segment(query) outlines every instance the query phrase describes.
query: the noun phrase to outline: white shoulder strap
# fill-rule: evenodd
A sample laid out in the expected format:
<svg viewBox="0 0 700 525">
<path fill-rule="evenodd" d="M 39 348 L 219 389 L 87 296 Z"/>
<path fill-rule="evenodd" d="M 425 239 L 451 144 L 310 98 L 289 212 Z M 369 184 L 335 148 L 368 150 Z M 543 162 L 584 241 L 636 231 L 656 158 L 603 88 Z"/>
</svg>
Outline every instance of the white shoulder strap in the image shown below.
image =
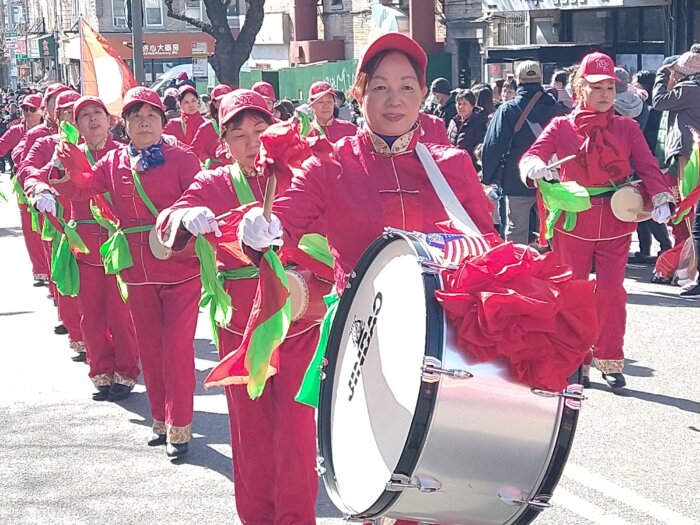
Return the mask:
<svg viewBox="0 0 700 525">
<path fill-rule="evenodd" d="M 466 236 L 481 236 L 481 234 L 473 221 L 460 202 L 447 182 L 426 146 L 419 142 L 416 145 L 416 152 L 438 197 L 442 203 L 448 215 L 453 222 L 455 227 L 462 231 Z"/>
</svg>

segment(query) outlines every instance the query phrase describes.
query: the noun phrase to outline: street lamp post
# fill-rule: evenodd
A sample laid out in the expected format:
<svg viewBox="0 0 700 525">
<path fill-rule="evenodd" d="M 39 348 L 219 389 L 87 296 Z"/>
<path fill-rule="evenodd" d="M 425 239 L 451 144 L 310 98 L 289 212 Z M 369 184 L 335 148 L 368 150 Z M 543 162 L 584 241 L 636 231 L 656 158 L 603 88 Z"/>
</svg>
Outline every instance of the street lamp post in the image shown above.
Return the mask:
<svg viewBox="0 0 700 525">
<path fill-rule="evenodd" d="M 143 0 L 131 0 L 132 31 L 133 57 L 133 72 L 136 82 L 140 85 L 145 84 L 145 77 L 143 51 Z"/>
</svg>

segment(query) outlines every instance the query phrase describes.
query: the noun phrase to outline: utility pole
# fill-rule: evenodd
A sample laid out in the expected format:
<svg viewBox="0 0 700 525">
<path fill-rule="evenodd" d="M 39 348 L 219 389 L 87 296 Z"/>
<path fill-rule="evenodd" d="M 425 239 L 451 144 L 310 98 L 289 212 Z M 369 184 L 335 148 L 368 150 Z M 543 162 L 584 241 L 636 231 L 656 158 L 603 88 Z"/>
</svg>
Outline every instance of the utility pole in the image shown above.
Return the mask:
<svg viewBox="0 0 700 525">
<path fill-rule="evenodd" d="M 134 77 L 137 83 L 141 85 L 145 83 L 145 77 L 143 51 L 143 0 L 131 0 L 132 31 L 133 71 Z"/>
</svg>

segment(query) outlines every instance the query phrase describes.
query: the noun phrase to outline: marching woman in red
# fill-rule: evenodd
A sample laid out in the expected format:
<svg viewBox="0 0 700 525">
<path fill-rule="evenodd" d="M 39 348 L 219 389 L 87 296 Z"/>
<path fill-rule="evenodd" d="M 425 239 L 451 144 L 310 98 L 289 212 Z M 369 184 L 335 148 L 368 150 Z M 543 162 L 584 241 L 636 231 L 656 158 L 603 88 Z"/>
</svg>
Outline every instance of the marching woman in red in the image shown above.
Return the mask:
<svg viewBox="0 0 700 525">
<path fill-rule="evenodd" d="M 167 444 L 166 451 L 168 458 L 179 458 L 187 452 L 190 439 L 195 385 L 194 354 L 193 344 L 200 296 L 199 264 L 193 249 L 171 255 L 155 248 L 158 243 L 149 241 L 158 213 L 174 203 L 191 184 L 199 170 L 199 162 L 194 154 L 164 142 L 162 135 L 166 119 L 163 105 L 157 93 L 145 87 L 136 87 L 126 92 L 122 114 L 131 144 L 110 151 L 91 168 L 80 150 L 63 142 L 57 152 L 58 159 L 64 167 L 68 180 L 60 187 L 60 194 L 73 199 L 86 199 L 109 192 L 112 200 L 111 209 L 119 227 L 103 248 L 105 268 L 110 274 L 117 274 L 126 287 L 153 419 L 153 433 L 147 442 L 151 446 Z M 53 195 L 45 192 L 40 194 L 50 201 Z"/>
<path fill-rule="evenodd" d="M 28 131 L 41 124 L 42 118 L 40 110 L 42 103 L 42 98 L 38 95 L 27 95 L 20 104 L 22 115 L 22 122 L 10 127 L 0 139 L 0 158 L 10 152 L 15 166 L 19 166 L 20 157 L 26 135 Z M 13 184 L 17 194 L 23 235 L 32 266 L 32 271 L 36 286 L 45 286 L 49 279 L 48 274 L 49 272 L 42 242 L 39 233 L 32 228 L 32 214 L 29 210 L 27 201 L 22 188 L 18 180 L 14 177 Z M 39 225 L 38 221 L 34 219 L 37 229 Z"/>
<path fill-rule="evenodd" d="M 295 402 L 294 397 L 318 341 L 318 324 L 301 320 L 293 322 L 279 353 L 278 372 L 269 381 L 262 395 L 254 400 L 250 399 L 245 384 L 226 386 L 231 432 L 235 494 L 238 514 L 245 525 L 315 525 L 315 507 L 317 490 L 315 426 L 313 409 Z M 220 105 L 221 139 L 234 162 L 211 171 L 202 171 L 191 186 L 175 204 L 160 214 L 157 227 L 159 235 L 166 246 L 181 250 L 194 236 L 219 232 L 215 217 L 241 205 L 263 200 L 268 176 L 258 174 L 255 164 L 260 148 L 260 136 L 274 120 L 263 98 L 253 91 L 238 89 L 225 96 Z M 229 327 L 217 329 L 219 352 L 221 358 L 237 350 L 241 344 L 257 288 L 257 269 L 220 249 L 217 253 L 217 262 L 233 307 L 233 316 Z"/>
<path fill-rule="evenodd" d="M 313 127 L 327 137 L 328 140 L 334 143 L 344 137 L 356 135 L 357 127 L 350 122 L 337 119 L 333 117 L 335 106 L 335 96 L 333 88 L 328 82 L 322 81 L 318 81 L 311 85 L 309 91 L 309 103 L 314 115 L 314 122 Z"/>
<path fill-rule="evenodd" d="M 335 286 L 342 291 L 364 250 L 389 227 L 410 231 L 429 232 L 438 231 L 437 224 L 449 220 L 448 214 L 430 181 L 416 151 L 420 135 L 418 124 L 420 106 L 427 91 L 425 75 L 427 56 L 416 42 L 402 34 L 390 33 L 380 37 L 369 46 L 359 62 L 353 94 L 360 103 L 367 126 L 357 134 L 336 144 L 335 160 L 331 162 L 312 158 L 305 163 L 301 172 L 294 177 L 291 188 L 276 200 L 271 221 L 266 220 L 260 207 L 246 212 L 239 228 L 240 240 L 249 247 L 259 250 L 283 242 L 295 246 L 301 236 L 313 230 L 314 224 L 321 223 L 335 261 Z M 482 233 L 494 233 L 489 208 L 469 155 L 463 150 L 427 143 L 425 146 L 459 200 Z"/>
<path fill-rule="evenodd" d="M 78 297 L 82 315 L 81 328 L 86 345 L 90 377 L 97 391 L 92 397 L 99 402 L 103 400 L 118 401 L 129 396 L 138 377 L 138 349 L 132 319 L 127 305 L 120 296 L 117 283 L 114 275 L 106 275 L 100 255 L 100 247 L 109 237 L 108 231 L 94 219 L 90 207 L 91 201 L 75 200 L 71 202 L 71 218 L 78 224 L 77 231 L 89 250 L 88 254 L 77 254 L 81 290 Z M 75 103 L 74 110 L 76 126 L 83 140 L 81 147 L 91 165 L 101 160 L 109 152 L 121 146 L 111 139 L 111 117 L 104 103 L 98 97 L 84 96 Z"/>
<path fill-rule="evenodd" d="M 175 136 L 179 142 L 187 145 L 191 145 L 199 128 L 205 121 L 199 111 L 199 96 L 195 87 L 189 84 L 185 84 L 178 89 L 178 94 L 177 98 L 181 112 L 181 116 L 169 120 L 164 128 L 163 133 Z"/>
<path fill-rule="evenodd" d="M 20 181 L 31 202 L 35 203 L 36 208 L 41 212 L 48 212 L 55 216 L 58 210 L 54 207 L 44 208 L 45 200 L 35 188 L 38 185 L 46 184 L 55 171 L 55 165 L 52 161 L 55 148 L 59 141 L 59 134 L 54 134 L 37 137 L 22 163 Z M 72 292 L 68 293 L 57 285 L 61 272 L 55 273 L 51 271 L 50 276 L 53 286 L 59 317 L 67 332 L 70 348 L 77 353 L 71 359 L 77 362 L 86 362 L 86 347 L 80 326 L 81 322 L 80 308 L 76 295 Z M 63 120 L 73 123 L 73 107 L 80 95 L 75 91 L 68 89 L 59 92 L 54 101 L 54 110 L 53 121 L 58 131 L 58 124 Z M 59 237 L 55 237 L 51 243 L 45 243 L 47 264 L 52 268 L 54 263 L 57 246 L 53 243 L 59 243 Z M 65 213 L 60 214 L 59 221 L 69 221 L 70 205 L 69 199 L 59 199 Z M 49 218 L 45 218 L 43 233 L 52 230 L 46 222 Z"/>
<path fill-rule="evenodd" d="M 215 86 L 211 93 L 211 100 L 209 104 L 209 120 L 202 123 L 197 131 L 191 144 L 192 150 L 197 156 L 202 164 L 209 168 L 212 163 L 220 163 L 227 164 L 226 149 L 219 140 L 220 133 L 218 116 L 220 103 L 224 96 L 233 90 L 230 86 L 223 84 Z"/>
<path fill-rule="evenodd" d="M 619 220 L 611 207 L 614 193 L 622 186 L 629 185 L 632 172 L 636 172 L 642 182 L 639 191 L 647 196 L 652 219 L 665 224 L 671 216 L 670 205 L 674 200 L 655 159 L 647 146 L 641 131 L 633 119 L 614 115 L 615 84 L 614 63 L 610 57 L 601 53 L 591 53 L 583 59 L 575 81 L 577 105 L 571 115 L 554 119 L 520 161 L 520 173 L 531 182 L 538 181 L 543 200 L 547 202 L 548 181 L 554 179 L 554 173 L 547 168 L 547 163 L 556 155 L 558 159 L 574 158 L 561 166 L 560 181 L 574 182 L 583 187 L 590 197 L 590 206 L 579 212 L 549 206 L 551 221 L 562 215 L 553 226 L 553 248 L 560 253 L 562 260 L 572 266 L 577 279 L 587 279 L 595 263 L 596 274 L 596 301 L 601 333 L 588 361 L 599 369 L 608 385 L 613 389 L 625 387 L 623 348 L 626 318 L 626 293 L 623 285 L 632 232 L 636 230 L 636 223 Z M 584 369 L 584 383 L 589 383 L 588 370 Z"/>
</svg>

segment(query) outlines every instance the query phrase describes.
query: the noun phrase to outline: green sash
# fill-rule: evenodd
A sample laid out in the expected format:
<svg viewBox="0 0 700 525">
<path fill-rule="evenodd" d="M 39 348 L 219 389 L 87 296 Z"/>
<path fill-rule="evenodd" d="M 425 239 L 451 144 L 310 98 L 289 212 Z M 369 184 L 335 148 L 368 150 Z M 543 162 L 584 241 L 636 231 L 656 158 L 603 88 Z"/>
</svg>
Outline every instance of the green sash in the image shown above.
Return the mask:
<svg viewBox="0 0 700 525">
<path fill-rule="evenodd" d="M 590 209 L 592 205 L 589 197 L 597 196 L 614 191 L 619 187 L 613 185 L 602 187 L 584 187 L 573 181 L 555 183 L 539 182 L 537 185 L 548 213 L 546 222 L 547 230 L 547 240 L 552 237 L 555 224 L 564 213 L 564 231 L 571 231 L 576 227 L 578 213 Z"/>
</svg>

